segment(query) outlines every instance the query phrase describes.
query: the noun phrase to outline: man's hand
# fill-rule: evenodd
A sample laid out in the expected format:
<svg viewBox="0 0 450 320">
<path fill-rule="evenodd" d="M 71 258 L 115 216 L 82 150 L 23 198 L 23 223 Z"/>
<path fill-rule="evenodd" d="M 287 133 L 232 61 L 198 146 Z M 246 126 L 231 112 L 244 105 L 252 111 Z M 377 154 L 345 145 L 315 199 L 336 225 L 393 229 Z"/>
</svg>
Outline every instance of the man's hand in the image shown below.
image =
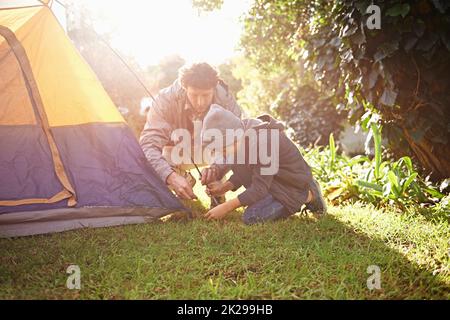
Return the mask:
<svg viewBox="0 0 450 320">
<path fill-rule="evenodd" d="M 218 168 L 215 166 L 211 166 L 211 167 L 203 169 L 201 173 L 201 181 L 202 185 L 207 185 L 217 180 L 218 180 L 218 173 L 219 175 Z"/>
<path fill-rule="evenodd" d="M 192 188 L 188 181 L 183 177 L 175 172 L 172 172 L 168 177 L 166 181 L 169 186 L 174 190 L 177 195 L 178 196 L 183 199 L 197 199 L 197 197 L 194 193 Z"/>
</svg>

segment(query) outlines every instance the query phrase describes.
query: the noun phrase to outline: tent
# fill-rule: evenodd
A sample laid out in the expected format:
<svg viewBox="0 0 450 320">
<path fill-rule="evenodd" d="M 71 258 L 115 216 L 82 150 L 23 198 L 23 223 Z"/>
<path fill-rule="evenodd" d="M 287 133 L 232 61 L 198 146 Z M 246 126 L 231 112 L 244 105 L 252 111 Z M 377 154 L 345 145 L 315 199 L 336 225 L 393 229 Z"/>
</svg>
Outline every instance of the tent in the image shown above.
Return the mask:
<svg viewBox="0 0 450 320">
<path fill-rule="evenodd" d="M 0 2 L 0 237 L 20 236 L 56 232 L 85 227 L 97 227 L 146 222 L 153 220 L 173 212 L 186 210 L 149 165 L 135 137 L 91 69 L 76 50 L 55 17 L 50 7 L 51 1 L 14 0 Z"/>
</svg>

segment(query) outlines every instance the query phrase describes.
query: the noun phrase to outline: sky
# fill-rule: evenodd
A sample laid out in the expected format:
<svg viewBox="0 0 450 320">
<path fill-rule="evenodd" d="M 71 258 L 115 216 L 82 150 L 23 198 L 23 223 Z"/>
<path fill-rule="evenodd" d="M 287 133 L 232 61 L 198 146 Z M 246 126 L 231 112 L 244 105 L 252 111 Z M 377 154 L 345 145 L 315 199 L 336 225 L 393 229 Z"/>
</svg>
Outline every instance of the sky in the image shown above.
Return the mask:
<svg viewBox="0 0 450 320">
<path fill-rule="evenodd" d="M 205 13 L 192 8 L 191 0 L 126 0 L 78 0 L 98 17 L 98 21 L 95 25 L 97 32 L 101 33 L 115 27 L 111 43 L 113 47 L 127 55 L 132 55 L 142 67 L 156 64 L 166 56 L 178 54 L 188 62 L 199 61 L 206 61 L 216 65 L 235 55 L 235 51 L 240 37 L 242 25 L 239 21 L 239 17 L 249 8 L 252 0 L 225 0 L 221 10 Z"/>
</svg>

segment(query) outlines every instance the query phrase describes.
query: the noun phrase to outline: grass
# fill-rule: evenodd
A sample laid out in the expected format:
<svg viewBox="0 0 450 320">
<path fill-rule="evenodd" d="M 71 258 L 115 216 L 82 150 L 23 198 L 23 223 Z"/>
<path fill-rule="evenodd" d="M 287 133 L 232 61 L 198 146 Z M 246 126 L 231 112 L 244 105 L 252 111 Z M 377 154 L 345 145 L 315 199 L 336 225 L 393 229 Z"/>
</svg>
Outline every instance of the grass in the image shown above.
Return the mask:
<svg viewBox="0 0 450 320">
<path fill-rule="evenodd" d="M 432 218 L 415 210 L 404 213 L 380 210 L 359 204 L 330 208 L 329 216 L 318 220 L 311 216 L 294 216 L 286 220 L 262 225 L 246 226 L 240 221 L 241 212 L 235 212 L 226 222 L 208 222 L 201 219 L 207 199 L 204 195 L 200 200 L 189 204 L 198 217 L 192 221 L 178 220 L 175 215 L 164 222 L 97 229 L 85 229 L 56 234 L 10 239 L 0 239 L 0 298 L 47 299 L 229 299 L 450 299 L 449 241 L 450 237 L 449 220 Z M 81 270 L 81 290 L 70 290 L 66 288 L 67 266 L 77 264 Z M 381 290 L 367 289 L 367 269 L 372 264 L 381 268 Z M 201 186 L 196 185 L 195 193 L 202 196 Z"/>
<path fill-rule="evenodd" d="M 355 204 L 342 207 L 332 207 L 328 216 L 317 221 L 314 217 L 294 216 L 286 220 L 262 225 L 246 226 L 241 223 L 238 211 L 226 222 L 209 222 L 199 219 L 188 221 L 176 221 L 96 229 L 85 229 L 56 234 L 10 239 L 0 239 L 0 298 L 95 299 L 278 299 L 450 299 L 449 243 L 450 230 L 448 221 L 431 221 L 414 212 L 404 213 L 377 210 L 372 207 Z M 66 268 L 72 264 L 80 265 L 82 290 L 66 289 Z M 368 276 L 367 267 L 375 264 L 381 268 L 381 290 L 368 290 L 366 283 Z M 198 203 L 193 206 L 197 213 L 205 209 Z"/>
</svg>

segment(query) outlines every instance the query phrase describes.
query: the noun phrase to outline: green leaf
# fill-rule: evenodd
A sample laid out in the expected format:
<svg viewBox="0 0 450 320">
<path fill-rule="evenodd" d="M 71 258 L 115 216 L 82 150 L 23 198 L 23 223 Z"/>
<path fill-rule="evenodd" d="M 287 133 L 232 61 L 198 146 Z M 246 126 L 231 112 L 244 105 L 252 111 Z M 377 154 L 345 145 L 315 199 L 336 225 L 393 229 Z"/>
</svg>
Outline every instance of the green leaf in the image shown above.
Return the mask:
<svg viewBox="0 0 450 320">
<path fill-rule="evenodd" d="M 410 5 L 405 3 L 406 4 L 397 4 L 390 8 L 386 11 L 386 15 L 389 16 L 395 17 L 401 15 L 403 18 L 409 13 L 410 9 Z"/>
<path fill-rule="evenodd" d="M 378 180 L 380 175 L 379 173 L 380 171 L 381 159 L 381 134 L 380 130 L 376 124 L 372 122 L 371 127 L 371 129 L 374 141 L 375 155 L 375 162 L 374 175 L 376 180 Z"/>
<path fill-rule="evenodd" d="M 429 188 L 425 188 L 425 191 L 431 195 L 432 196 L 439 199 L 443 198 L 444 196 L 443 194 L 433 188 L 427 187 Z"/>
<path fill-rule="evenodd" d="M 414 168 L 413 167 L 411 158 L 407 156 L 404 156 L 397 161 L 398 165 L 405 164 L 407 169 L 408 169 L 408 174 L 412 174 L 414 172 Z"/>
<path fill-rule="evenodd" d="M 370 109 L 366 111 L 360 119 L 360 124 L 363 129 L 367 131 L 369 128 L 368 126 L 371 119 L 372 113 Z"/>
<path fill-rule="evenodd" d="M 388 179 L 393 187 L 394 187 L 395 191 L 399 193 L 400 191 L 399 183 L 398 178 L 394 172 L 390 170 L 388 173 Z"/>
<path fill-rule="evenodd" d="M 415 192 L 414 191 L 415 195 L 419 198 L 419 201 L 424 202 L 428 200 L 423 191 L 418 184 L 413 184 L 412 187 Z"/>
<path fill-rule="evenodd" d="M 378 185 L 379 184 L 372 183 L 365 181 L 361 180 L 357 180 L 356 183 L 359 186 L 375 190 L 379 192 L 383 192 L 383 190 L 382 186 Z"/>
<path fill-rule="evenodd" d="M 334 138 L 333 133 L 330 133 L 329 139 L 330 151 L 330 171 L 332 171 L 334 164 L 336 156 L 336 150 Z"/>
<path fill-rule="evenodd" d="M 380 172 L 383 172 L 384 168 L 390 165 L 390 162 L 386 161 L 382 161 L 384 162 L 381 162 L 379 169 Z"/>
<path fill-rule="evenodd" d="M 405 182 L 402 187 L 402 193 L 406 192 L 411 183 L 412 183 L 417 176 L 418 174 L 419 173 L 415 172 L 414 173 L 409 176 L 409 177 Z"/>
<path fill-rule="evenodd" d="M 370 161 L 368 157 L 366 156 L 358 155 L 352 158 L 351 158 L 348 164 L 351 167 L 357 163 L 366 162 Z"/>
</svg>

